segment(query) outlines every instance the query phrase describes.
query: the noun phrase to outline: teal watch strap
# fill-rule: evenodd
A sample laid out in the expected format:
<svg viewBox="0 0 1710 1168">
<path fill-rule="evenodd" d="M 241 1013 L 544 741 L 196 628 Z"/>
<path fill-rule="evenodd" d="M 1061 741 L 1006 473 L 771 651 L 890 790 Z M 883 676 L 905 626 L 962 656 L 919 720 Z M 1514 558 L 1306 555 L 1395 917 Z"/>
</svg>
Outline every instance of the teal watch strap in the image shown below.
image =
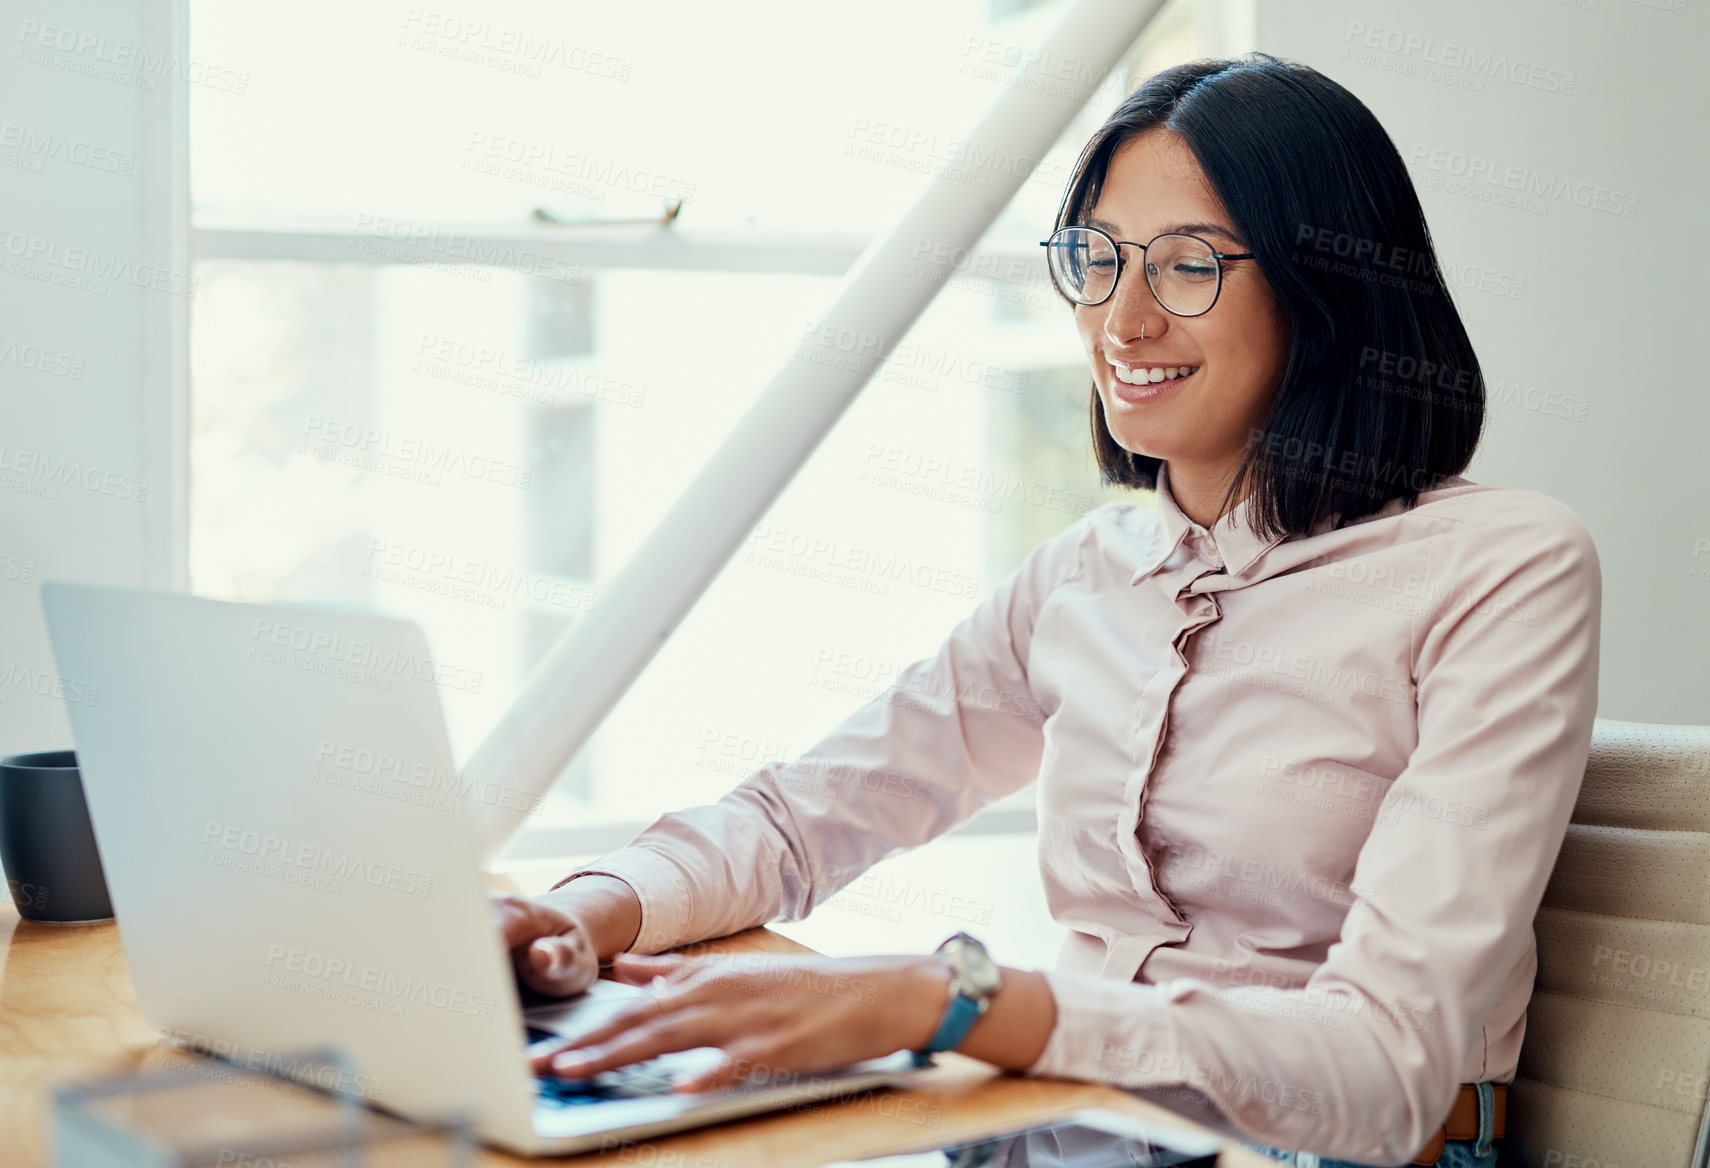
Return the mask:
<svg viewBox="0 0 1710 1168">
<path fill-rule="evenodd" d="M 949 1005 L 939 1025 L 925 1047 L 915 1052 L 917 1059 L 929 1059 L 932 1053 L 958 1049 L 1002 985 L 1002 975 L 981 941 L 964 932 L 957 932 L 941 944 L 934 953 L 947 962 L 951 976 L 949 983 Z"/>
<path fill-rule="evenodd" d="M 931 1053 L 953 1050 L 960 1045 L 982 1013 L 979 1002 L 965 994 L 957 993 L 953 997 L 940 1025 L 921 1053 Z"/>
</svg>

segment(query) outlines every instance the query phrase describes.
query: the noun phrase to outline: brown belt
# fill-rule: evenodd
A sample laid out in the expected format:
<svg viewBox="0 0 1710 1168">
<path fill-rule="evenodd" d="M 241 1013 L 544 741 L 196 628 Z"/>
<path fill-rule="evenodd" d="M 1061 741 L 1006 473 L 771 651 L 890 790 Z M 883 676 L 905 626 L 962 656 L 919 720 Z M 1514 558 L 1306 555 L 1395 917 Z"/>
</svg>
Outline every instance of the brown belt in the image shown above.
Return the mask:
<svg viewBox="0 0 1710 1168">
<path fill-rule="evenodd" d="M 1411 1161 L 1412 1165 L 1431 1166 L 1436 1164 L 1449 1140 L 1475 1141 L 1479 1134 L 1478 1092 L 1476 1085 L 1463 1083 L 1460 1087 L 1453 1105 L 1443 1125 Z M 1505 1130 L 1506 1084 L 1493 1084 L 1493 1113 L 1492 1138 L 1503 1136 Z"/>
</svg>

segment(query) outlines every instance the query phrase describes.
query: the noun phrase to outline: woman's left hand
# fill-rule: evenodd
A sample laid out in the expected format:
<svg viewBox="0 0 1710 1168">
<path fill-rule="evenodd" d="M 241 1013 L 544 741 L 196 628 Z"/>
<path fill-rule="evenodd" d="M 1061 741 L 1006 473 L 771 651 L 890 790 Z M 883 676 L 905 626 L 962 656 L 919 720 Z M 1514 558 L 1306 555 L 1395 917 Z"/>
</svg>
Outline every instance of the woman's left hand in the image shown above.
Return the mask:
<svg viewBox="0 0 1710 1168">
<path fill-rule="evenodd" d="M 593 1029 L 531 1051 L 534 1073 L 582 1078 L 669 1052 L 704 1047 L 721 1047 L 725 1057 L 718 1066 L 672 1085 L 678 1093 L 726 1087 L 758 1073 L 822 1071 L 926 1045 L 941 1021 L 949 1002 L 950 968 L 943 959 L 932 956 L 888 956 L 836 958 L 752 953 L 702 957 L 679 954 L 645 955 L 624 952 L 613 957 L 612 968 L 617 978 L 631 984 L 652 984 L 653 992 Z"/>
</svg>

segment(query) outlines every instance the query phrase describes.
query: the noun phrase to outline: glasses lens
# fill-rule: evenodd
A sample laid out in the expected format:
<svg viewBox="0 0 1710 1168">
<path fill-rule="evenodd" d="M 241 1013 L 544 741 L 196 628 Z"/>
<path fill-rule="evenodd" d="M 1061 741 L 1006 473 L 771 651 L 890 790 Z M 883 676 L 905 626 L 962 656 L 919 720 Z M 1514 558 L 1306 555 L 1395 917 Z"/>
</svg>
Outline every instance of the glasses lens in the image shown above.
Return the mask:
<svg viewBox="0 0 1710 1168">
<path fill-rule="evenodd" d="M 1049 267 L 1054 281 L 1061 292 L 1072 301 L 1083 304 L 1095 304 L 1104 300 L 1110 293 L 1116 278 L 1117 259 L 1116 252 L 1109 239 L 1097 231 L 1078 227 L 1068 227 L 1054 234 L 1047 249 Z"/>
<path fill-rule="evenodd" d="M 1209 244 L 1195 237 L 1175 234 L 1159 235 L 1148 247 L 1146 253 L 1146 270 L 1147 278 L 1160 303 L 1171 312 L 1186 316 L 1198 315 L 1210 309 L 1217 295 L 1220 277 L 1219 263 Z"/>
</svg>

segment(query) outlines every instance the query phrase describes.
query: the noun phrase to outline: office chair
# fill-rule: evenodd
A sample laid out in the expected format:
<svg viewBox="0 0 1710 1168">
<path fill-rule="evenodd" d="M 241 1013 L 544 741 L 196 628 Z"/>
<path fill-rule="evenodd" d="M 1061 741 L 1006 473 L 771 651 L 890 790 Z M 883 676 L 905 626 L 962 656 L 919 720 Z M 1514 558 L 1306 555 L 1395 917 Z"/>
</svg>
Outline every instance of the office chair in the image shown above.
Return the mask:
<svg viewBox="0 0 1710 1168">
<path fill-rule="evenodd" d="M 1534 1168 L 1707 1168 L 1706 1086 L 1710 1078 L 1710 726 L 1661 725 L 1598 719 L 1574 814 L 1535 922 L 1539 963 L 1517 1075 L 1509 1091 L 1504 1161 Z"/>
</svg>

